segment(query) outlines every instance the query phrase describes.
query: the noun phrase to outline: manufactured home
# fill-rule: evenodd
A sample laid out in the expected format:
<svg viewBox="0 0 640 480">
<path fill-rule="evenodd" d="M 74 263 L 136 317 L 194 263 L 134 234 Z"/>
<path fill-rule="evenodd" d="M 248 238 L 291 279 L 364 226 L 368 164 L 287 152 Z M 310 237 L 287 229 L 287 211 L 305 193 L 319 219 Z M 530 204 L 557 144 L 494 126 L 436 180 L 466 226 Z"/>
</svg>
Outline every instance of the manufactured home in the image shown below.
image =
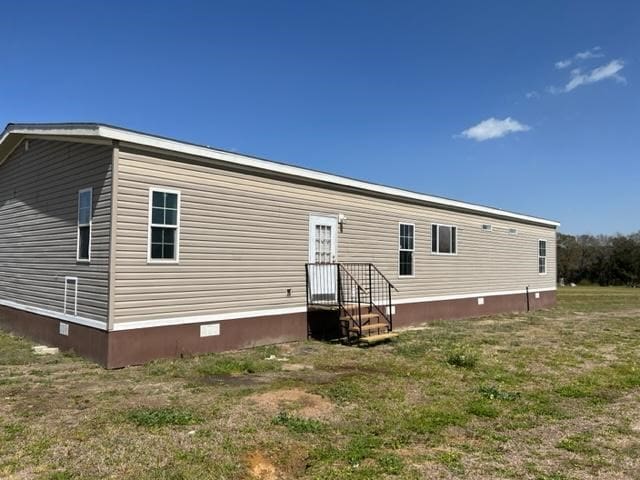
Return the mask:
<svg viewBox="0 0 640 480">
<path fill-rule="evenodd" d="M 353 341 L 384 336 L 398 328 L 430 321 L 539 308 L 554 305 L 556 284 L 556 221 L 398 189 L 101 124 L 9 124 L 0 137 L 0 328 L 76 352 L 110 368 L 142 363 L 153 359 L 233 349 L 303 339 L 318 332 L 329 332 Z"/>
</svg>

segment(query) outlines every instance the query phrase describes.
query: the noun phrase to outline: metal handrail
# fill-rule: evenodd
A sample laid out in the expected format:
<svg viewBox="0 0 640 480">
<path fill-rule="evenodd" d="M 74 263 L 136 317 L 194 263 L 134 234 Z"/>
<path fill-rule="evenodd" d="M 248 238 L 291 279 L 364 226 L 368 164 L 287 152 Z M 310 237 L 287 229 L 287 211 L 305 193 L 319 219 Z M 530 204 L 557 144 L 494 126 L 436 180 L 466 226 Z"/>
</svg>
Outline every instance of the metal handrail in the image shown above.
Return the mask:
<svg viewBox="0 0 640 480">
<path fill-rule="evenodd" d="M 375 264 L 367 262 L 360 263 L 354 262 L 345 263 L 333 262 L 326 263 L 307 263 L 305 267 L 307 276 L 307 291 L 308 305 L 333 305 L 339 308 L 340 312 L 358 329 L 359 336 L 362 337 L 363 331 L 363 326 L 370 322 L 369 317 L 365 320 L 362 312 L 363 302 L 367 306 L 369 313 L 379 313 L 380 318 L 386 320 L 390 332 L 393 328 L 393 313 L 392 290 L 399 291 L 380 270 Z M 333 304 L 330 299 L 314 300 L 311 295 L 310 265 L 336 267 L 336 291 Z M 352 312 L 352 307 L 346 308 L 350 303 L 358 309 Z M 366 284 L 368 279 L 368 290 L 359 280 Z M 355 284 L 356 290 L 352 289 Z"/>
<path fill-rule="evenodd" d="M 390 286 L 397 292 L 399 292 L 399 291 L 387 278 L 378 268 L 375 264 L 371 263 L 370 265 L 375 269 Z"/>
</svg>

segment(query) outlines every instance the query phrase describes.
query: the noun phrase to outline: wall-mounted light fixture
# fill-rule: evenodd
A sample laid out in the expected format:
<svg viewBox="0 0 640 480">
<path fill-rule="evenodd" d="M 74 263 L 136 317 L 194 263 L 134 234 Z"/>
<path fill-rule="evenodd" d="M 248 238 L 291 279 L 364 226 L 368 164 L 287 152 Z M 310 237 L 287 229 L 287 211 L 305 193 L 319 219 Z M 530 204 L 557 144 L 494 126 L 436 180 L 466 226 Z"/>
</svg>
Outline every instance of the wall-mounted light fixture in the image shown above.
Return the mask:
<svg viewBox="0 0 640 480">
<path fill-rule="evenodd" d="M 347 218 L 347 216 L 341 213 L 339 213 L 338 216 L 338 220 L 340 232 L 342 233 L 344 228 L 344 223 L 346 222 Z"/>
</svg>

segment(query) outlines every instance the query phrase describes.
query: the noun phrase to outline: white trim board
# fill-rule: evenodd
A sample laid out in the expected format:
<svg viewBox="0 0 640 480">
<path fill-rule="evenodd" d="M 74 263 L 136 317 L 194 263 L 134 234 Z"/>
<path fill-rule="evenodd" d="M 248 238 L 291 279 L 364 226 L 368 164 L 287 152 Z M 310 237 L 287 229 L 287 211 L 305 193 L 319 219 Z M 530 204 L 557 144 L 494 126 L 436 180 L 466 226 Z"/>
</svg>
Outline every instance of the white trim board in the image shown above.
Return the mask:
<svg viewBox="0 0 640 480">
<path fill-rule="evenodd" d="M 331 174 L 220 150 L 111 126 L 96 124 L 9 124 L 0 136 L 0 145 L 12 134 L 22 135 L 55 136 L 70 138 L 87 137 L 91 139 L 100 138 L 115 140 L 134 146 L 140 146 L 222 161 L 233 164 L 265 171 L 275 172 L 283 175 L 311 180 L 332 185 L 337 185 L 371 192 L 397 198 L 413 200 L 441 206 L 528 222 L 557 228 L 561 223 L 533 216 L 506 211 L 496 208 L 473 204 L 362 181 Z M 5 158 L 0 158 L 1 163 Z"/>
<path fill-rule="evenodd" d="M 28 312 L 61 320 L 67 322 L 107 331 L 107 324 L 106 322 L 58 312 L 44 308 L 26 305 L 19 303 L 6 300 L 0 299 L 0 305 Z"/>
<path fill-rule="evenodd" d="M 417 297 L 404 299 L 392 300 L 392 305 L 429 302 L 464 299 L 480 297 L 526 294 L 526 289 L 522 289 L 519 290 L 491 292 L 460 294 L 447 295 L 424 297 Z M 529 289 L 529 293 L 552 291 L 556 291 L 556 286 L 551 288 Z"/>
<path fill-rule="evenodd" d="M 112 329 L 114 331 L 120 331 L 147 328 L 193 324 L 233 320 L 266 316 L 293 314 L 306 312 L 306 306 L 293 307 L 237 312 L 193 316 L 162 318 L 138 321 L 115 323 Z M 526 289 L 520 290 L 480 293 L 476 293 L 413 298 L 395 300 L 391 303 L 394 305 L 440 301 L 505 295 L 526 294 Z M 556 287 L 551 288 L 529 289 L 530 293 L 549 291 L 555 291 Z"/>
<path fill-rule="evenodd" d="M 307 311 L 306 305 L 302 307 L 293 307 L 274 309 L 259 310 L 244 312 L 232 312 L 226 313 L 181 317 L 165 318 L 128 322 L 114 323 L 112 331 L 119 331 L 146 328 L 192 324 L 223 321 L 230 320 L 287 314 L 302 313 Z"/>
</svg>

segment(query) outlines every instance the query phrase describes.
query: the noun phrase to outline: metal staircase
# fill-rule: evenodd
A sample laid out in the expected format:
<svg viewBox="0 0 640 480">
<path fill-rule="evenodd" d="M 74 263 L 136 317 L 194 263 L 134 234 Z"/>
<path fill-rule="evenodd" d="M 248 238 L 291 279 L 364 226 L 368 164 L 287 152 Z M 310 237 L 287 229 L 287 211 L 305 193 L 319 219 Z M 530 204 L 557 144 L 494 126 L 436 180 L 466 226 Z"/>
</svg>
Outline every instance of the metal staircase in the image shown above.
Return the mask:
<svg viewBox="0 0 640 480">
<path fill-rule="evenodd" d="M 338 311 L 338 316 L 340 337 L 350 343 L 372 344 L 387 340 L 396 336 L 393 332 L 393 315 L 392 290 L 398 291 L 395 287 L 373 263 L 307 263 L 306 268 L 307 300 L 307 310 L 319 310 Z"/>
</svg>

